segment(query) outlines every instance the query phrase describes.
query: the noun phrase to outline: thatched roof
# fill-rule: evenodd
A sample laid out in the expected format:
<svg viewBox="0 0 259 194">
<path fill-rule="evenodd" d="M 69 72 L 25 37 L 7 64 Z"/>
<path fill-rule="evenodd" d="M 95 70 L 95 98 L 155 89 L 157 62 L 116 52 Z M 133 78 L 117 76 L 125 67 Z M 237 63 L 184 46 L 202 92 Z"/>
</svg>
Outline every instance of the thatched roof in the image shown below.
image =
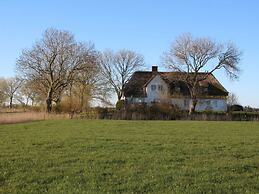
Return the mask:
<svg viewBox="0 0 259 194">
<path fill-rule="evenodd" d="M 146 97 L 145 87 L 149 82 L 151 80 L 157 75 L 160 75 L 163 80 L 167 83 L 170 89 L 171 94 L 173 95 L 174 93 L 174 87 L 180 87 L 181 89 L 181 95 L 185 96 L 190 94 L 189 93 L 189 92 L 184 80 L 185 80 L 187 74 L 182 72 L 162 72 L 142 71 L 136 71 L 132 76 L 128 83 L 126 84 L 125 89 L 125 97 Z M 204 80 L 199 82 L 199 86 L 200 96 L 227 96 L 228 92 L 220 83 L 215 77 L 215 76 L 211 74 Z M 200 73 L 197 75 L 201 78 L 208 74 L 206 73 Z M 205 93 L 203 92 L 206 91 Z"/>
</svg>

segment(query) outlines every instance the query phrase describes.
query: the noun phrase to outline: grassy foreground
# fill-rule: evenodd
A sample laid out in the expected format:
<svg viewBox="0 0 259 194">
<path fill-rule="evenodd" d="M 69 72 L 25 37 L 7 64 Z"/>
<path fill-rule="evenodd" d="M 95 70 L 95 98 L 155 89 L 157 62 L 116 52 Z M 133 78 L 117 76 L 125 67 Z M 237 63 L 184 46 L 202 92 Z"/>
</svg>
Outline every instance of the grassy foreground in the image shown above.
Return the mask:
<svg viewBox="0 0 259 194">
<path fill-rule="evenodd" d="M 259 193 L 259 123 L 245 122 L 195 122 L 173 121 L 87 121 L 65 120 L 63 121 L 44 121 L 25 124 L 7 125 L 0 125 L 0 193 L 109 193 L 221 193 Z"/>
</svg>

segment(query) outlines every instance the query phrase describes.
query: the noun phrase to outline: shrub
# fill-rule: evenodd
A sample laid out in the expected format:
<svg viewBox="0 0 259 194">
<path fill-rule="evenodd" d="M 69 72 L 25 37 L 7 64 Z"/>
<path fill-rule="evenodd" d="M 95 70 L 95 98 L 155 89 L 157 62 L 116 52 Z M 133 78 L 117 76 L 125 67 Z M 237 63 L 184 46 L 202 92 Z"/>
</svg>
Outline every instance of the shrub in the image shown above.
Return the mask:
<svg viewBox="0 0 259 194">
<path fill-rule="evenodd" d="M 95 109 L 97 113 L 98 117 L 98 119 L 103 119 L 107 118 L 108 113 L 108 109 L 107 108 L 97 107 Z"/>
<path fill-rule="evenodd" d="M 140 104 L 136 104 L 128 105 L 126 109 L 126 118 L 129 119 L 154 120 L 159 120 L 157 119 L 164 120 L 169 120 L 176 119 L 180 118 L 181 113 L 178 107 L 166 104 L 159 103 L 155 103 L 150 106 L 144 103 Z"/>
<path fill-rule="evenodd" d="M 228 112 L 237 111 L 243 111 L 244 110 L 243 106 L 239 105 L 235 104 L 237 105 L 232 105 L 228 107 Z"/>
<path fill-rule="evenodd" d="M 125 105 L 125 101 L 123 100 L 118 100 L 116 104 L 116 110 L 120 110 L 124 109 Z"/>
</svg>

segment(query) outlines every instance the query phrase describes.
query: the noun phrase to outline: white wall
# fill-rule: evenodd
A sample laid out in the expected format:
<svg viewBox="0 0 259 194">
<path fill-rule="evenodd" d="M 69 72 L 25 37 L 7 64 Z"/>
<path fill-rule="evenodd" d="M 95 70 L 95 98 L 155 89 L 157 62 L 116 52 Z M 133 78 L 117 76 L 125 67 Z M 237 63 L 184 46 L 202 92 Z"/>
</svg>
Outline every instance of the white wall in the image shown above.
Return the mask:
<svg viewBox="0 0 259 194">
<path fill-rule="evenodd" d="M 227 104 L 226 99 L 198 99 L 198 102 L 196 106 L 196 110 L 199 111 L 211 110 L 216 111 L 226 111 L 227 109 Z M 191 100 L 189 99 L 173 98 L 172 100 L 171 98 L 171 103 L 178 106 L 179 108 L 183 110 L 187 110 L 189 109 L 189 105 L 191 102 Z"/>
<path fill-rule="evenodd" d="M 146 102 L 149 103 L 156 101 L 159 102 L 163 102 L 168 101 L 168 87 L 164 80 L 159 76 L 161 75 L 156 75 L 148 84 L 146 88 L 146 93 L 147 95 Z M 163 88 L 162 91 L 158 90 L 158 86 L 161 85 L 162 85 Z M 152 90 L 151 86 L 154 85 L 156 86 L 156 90 Z"/>
<path fill-rule="evenodd" d="M 216 111 L 227 111 L 227 104 L 226 99 L 199 99 L 196 108 L 197 111 L 211 110 Z"/>
</svg>

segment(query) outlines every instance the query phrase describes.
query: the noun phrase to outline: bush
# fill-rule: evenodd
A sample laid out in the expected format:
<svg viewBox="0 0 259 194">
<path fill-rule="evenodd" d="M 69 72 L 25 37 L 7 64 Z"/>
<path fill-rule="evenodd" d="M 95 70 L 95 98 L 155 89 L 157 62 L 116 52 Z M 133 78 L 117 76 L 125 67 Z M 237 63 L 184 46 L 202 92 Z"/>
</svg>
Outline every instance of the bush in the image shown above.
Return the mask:
<svg viewBox="0 0 259 194">
<path fill-rule="evenodd" d="M 124 109 L 125 105 L 125 101 L 123 100 L 118 100 L 116 104 L 116 110 L 120 110 Z"/>
<path fill-rule="evenodd" d="M 232 119 L 233 120 L 237 120 L 246 121 L 257 120 L 258 122 L 259 118 L 259 112 L 246 112 L 240 111 L 236 111 L 231 113 Z"/>
<path fill-rule="evenodd" d="M 214 111 L 210 110 L 206 110 L 204 111 L 196 111 L 193 113 L 191 114 L 197 115 L 201 114 L 212 115 L 224 115 L 227 113 L 223 111 Z"/>
<path fill-rule="evenodd" d="M 181 112 L 178 107 L 166 104 L 158 103 L 153 104 L 150 106 L 144 103 L 140 104 L 134 104 L 127 106 L 126 111 L 126 119 L 149 120 L 172 120 L 179 119 L 181 115 Z"/>
<path fill-rule="evenodd" d="M 108 113 L 108 109 L 107 108 L 97 107 L 95 109 L 97 113 L 98 117 L 98 119 L 103 119 L 107 118 Z"/>
<path fill-rule="evenodd" d="M 239 105 L 232 105 L 228 107 L 228 112 L 237 111 L 243 111 L 244 110 L 243 106 Z"/>
</svg>

